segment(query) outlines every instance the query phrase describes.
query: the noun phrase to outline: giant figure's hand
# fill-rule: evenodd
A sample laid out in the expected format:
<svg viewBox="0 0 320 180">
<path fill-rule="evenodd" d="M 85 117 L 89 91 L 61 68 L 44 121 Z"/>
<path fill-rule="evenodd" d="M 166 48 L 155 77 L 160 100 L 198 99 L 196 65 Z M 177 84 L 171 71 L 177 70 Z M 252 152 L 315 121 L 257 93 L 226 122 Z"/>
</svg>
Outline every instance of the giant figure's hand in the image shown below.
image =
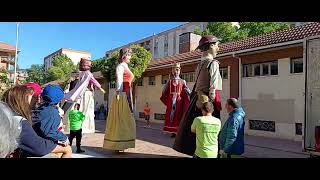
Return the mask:
<svg viewBox="0 0 320 180">
<path fill-rule="evenodd" d="M 210 95 L 210 99 L 213 103 L 215 99 L 215 92 L 211 92 Z"/>
<path fill-rule="evenodd" d="M 99 89 L 103 92 L 104 95 L 106 93 L 104 89 L 102 88 Z"/>
</svg>

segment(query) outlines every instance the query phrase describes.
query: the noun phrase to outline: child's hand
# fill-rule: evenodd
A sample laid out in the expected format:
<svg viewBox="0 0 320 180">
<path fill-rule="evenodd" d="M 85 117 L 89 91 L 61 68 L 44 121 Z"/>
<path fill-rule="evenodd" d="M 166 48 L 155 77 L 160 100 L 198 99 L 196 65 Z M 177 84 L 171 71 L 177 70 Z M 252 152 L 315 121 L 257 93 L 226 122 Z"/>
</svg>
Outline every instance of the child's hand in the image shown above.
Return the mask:
<svg viewBox="0 0 320 180">
<path fill-rule="evenodd" d="M 67 140 L 65 141 L 58 141 L 58 144 L 64 147 L 68 146 L 69 145 L 69 141 Z"/>
</svg>

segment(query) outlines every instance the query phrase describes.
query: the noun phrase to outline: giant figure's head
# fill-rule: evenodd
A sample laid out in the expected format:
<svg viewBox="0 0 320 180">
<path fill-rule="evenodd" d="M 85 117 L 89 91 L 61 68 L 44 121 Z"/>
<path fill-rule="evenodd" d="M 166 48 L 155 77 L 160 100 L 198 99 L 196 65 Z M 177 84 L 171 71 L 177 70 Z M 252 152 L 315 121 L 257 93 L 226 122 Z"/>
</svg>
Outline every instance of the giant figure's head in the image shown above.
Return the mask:
<svg viewBox="0 0 320 180">
<path fill-rule="evenodd" d="M 91 60 L 86 58 L 81 58 L 80 63 L 79 70 L 82 71 L 86 71 L 91 69 Z"/>
<path fill-rule="evenodd" d="M 172 75 L 175 77 L 179 77 L 180 75 L 181 68 L 180 63 L 175 63 L 172 68 Z"/>
<path fill-rule="evenodd" d="M 203 56 L 207 56 L 209 54 L 213 56 L 213 58 L 215 58 L 219 50 L 218 44 L 219 44 L 220 39 L 212 35 L 205 35 L 204 37 L 203 35 L 199 42 L 199 46 L 196 48 L 199 49 L 203 54 Z"/>
<path fill-rule="evenodd" d="M 119 63 L 120 63 L 124 62 L 128 64 L 129 62 L 130 64 L 131 55 L 132 57 L 132 52 L 131 48 L 124 48 L 120 50 L 119 55 Z"/>
</svg>

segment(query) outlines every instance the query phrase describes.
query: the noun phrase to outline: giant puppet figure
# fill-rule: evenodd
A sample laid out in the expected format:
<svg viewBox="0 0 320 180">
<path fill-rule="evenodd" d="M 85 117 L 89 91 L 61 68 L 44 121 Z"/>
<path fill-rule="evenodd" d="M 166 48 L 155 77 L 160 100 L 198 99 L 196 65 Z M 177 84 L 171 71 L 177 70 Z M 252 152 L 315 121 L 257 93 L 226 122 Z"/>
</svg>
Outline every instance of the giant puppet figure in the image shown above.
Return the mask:
<svg viewBox="0 0 320 180">
<path fill-rule="evenodd" d="M 91 64 L 91 60 L 83 58 L 82 59 L 81 57 L 79 71 L 80 69 L 79 78 L 79 79 L 76 84 L 72 90 L 65 94 L 65 97 L 64 97 L 67 102 L 64 104 L 63 109 L 66 115 L 69 115 L 65 112 L 67 112 L 74 106 L 75 102 L 81 103 L 80 104 L 80 110 L 85 116 L 86 117 L 83 123 L 82 128 L 82 132 L 85 133 L 94 133 L 95 131 L 94 114 L 94 96 L 93 92 L 94 88 L 95 87 L 99 88 L 103 93 L 105 93 L 98 81 L 94 78 L 92 73 L 90 72 Z"/>
<path fill-rule="evenodd" d="M 213 116 L 214 116 L 220 119 L 221 103 L 219 94 L 219 90 L 222 90 L 222 81 L 219 69 L 219 62 L 215 58 L 219 49 L 218 45 L 219 41 L 215 36 L 210 35 L 206 35 L 200 39 L 198 49 L 200 49 L 202 53 L 201 61 L 198 66 L 195 73 L 196 77 L 196 81 L 190 97 L 190 103 L 188 109 L 184 115 L 181 121 L 177 135 L 174 144 L 173 149 L 179 152 L 193 156 L 196 148 L 196 142 L 195 135 L 191 131 L 191 126 L 195 117 L 202 116 L 201 109 L 202 104 L 209 101 L 213 103 L 214 109 Z"/>
<path fill-rule="evenodd" d="M 128 65 L 130 62 L 132 52 L 130 48 L 124 48 L 120 50 L 119 57 L 119 63 L 116 68 L 116 85 L 117 83 L 115 94 L 112 99 L 108 114 L 105 135 L 104 139 L 103 148 L 113 150 L 117 152 L 122 152 L 126 149 L 135 147 L 136 129 L 136 125 L 135 120 L 133 114 L 132 87 L 132 83 L 134 79 L 134 75 L 129 68 Z"/>
<path fill-rule="evenodd" d="M 188 87 L 187 86 L 186 81 L 182 79 L 179 77 L 181 68 L 179 63 L 175 63 L 172 69 L 172 73 L 173 77 L 168 81 L 164 87 L 161 98 L 160 99 L 165 106 L 167 107 L 166 110 L 165 120 L 163 130 L 164 132 L 168 132 L 172 133 L 172 137 L 174 137 L 177 132 L 183 113 L 186 112 L 189 105 L 189 97 L 190 91 Z"/>
</svg>

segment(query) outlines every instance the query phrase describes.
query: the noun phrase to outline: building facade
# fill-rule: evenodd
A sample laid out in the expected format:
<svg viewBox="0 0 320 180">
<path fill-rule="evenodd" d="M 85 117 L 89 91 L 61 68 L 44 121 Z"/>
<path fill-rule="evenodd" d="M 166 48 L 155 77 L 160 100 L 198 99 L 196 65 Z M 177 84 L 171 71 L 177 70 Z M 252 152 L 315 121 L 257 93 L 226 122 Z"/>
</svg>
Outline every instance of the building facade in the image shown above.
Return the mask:
<svg viewBox="0 0 320 180">
<path fill-rule="evenodd" d="M 18 84 L 20 84 L 24 82 L 25 82 L 28 77 L 28 75 L 27 70 L 23 69 L 20 69 L 16 71 L 16 79 Z M 10 70 L 9 73 L 9 80 L 13 82 L 14 80 L 14 70 Z"/>
<path fill-rule="evenodd" d="M 220 62 L 220 70 L 223 80 L 223 89 L 221 92 L 221 98 L 223 102 L 223 110 L 221 116 L 222 124 L 226 121 L 228 114 L 224 108 L 225 100 L 232 97 L 238 98 L 242 105 L 246 113 L 246 134 L 251 135 L 270 137 L 301 141 L 304 133 L 305 103 L 305 60 L 303 57 L 303 46 L 304 38 L 320 35 L 320 23 L 309 23 L 304 25 L 295 27 L 285 30 L 258 36 L 239 41 L 220 44 L 220 51 L 217 58 Z M 135 88 L 135 102 L 134 106 L 136 119 L 143 119 L 143 108 L 146 102 L 149 102 L 152 108 L 151 120 L 159 122 L 164 121 L 165 107 L 159 99 L 161 95 L 165 82 L 168 80 L 171 67 L 174 62 L 180 62 L 182 67 L 182 76 L 187 82 L 188 86 L 192 89 L 195 81 L 195 69 L 201 58 L 201 53 L 197 51 L 193 51 L 177 55 L 164 57 L 151 62 Z M 109 100 L 114 95 L 114 88 L 110 86 Z"/>
<path fill-rule="evenodd" d="M 0 77 L 1 75 L 0 84 L 0 93 L 1 93 L 7 88 L 8 88 L 7 82 L 3 82 L 3 81 L 7 81 L 9 78 L 9 70 L 14 66 L 15 62 L 15 53 L 16 49 L 15 46 L 8 44 L 9 43 L 0 42 Z M 3 79 L 3 77 L 6 77 L 6 80 Z M 18 53 L 20 52 L 18 49 Z"/>
<path fill-rule="evenodd" d="M 45 71 L 46 71 L 51 67 L 53 66 L 52 62 L 54 57 L 58 56 L 62 54 L 64 54 L 70 58 L 75 65 L 77 65 L 80 61 L 81 58 L 87 58 L 91 59 L 91 53 L 87 51 L 82 51 L 70 49 L 64 48 L 62 48 L 52 53 L 44 58 L 44 65 Z"/>
<path fill-rule="evenodd" d="M 5 71 L 3 72 L 8 72 L 6 71 L 10 70 L 10 67 L 14 66 L 15 50 L 15 46 L 2 42 L 0 42 L 0 72 Z M 19 50 L 18 53 L 20 52 Z"/>
<path fill-rule="evenodd" d="M 118 51 L 122 48 L 127 47 L 133 44 L 138 44 L 146 49 L 152 53 L 154 59 L 162 58 L 163 57 L 175 55 L 181 53 L 188 52 L 194 50 L 199 40 L 200 36 L 193 34 L 194 30 L 198 27 L 201 31 L 205 29 L 207 24 L 206 22 L 190 22 L 168 30 L 137 41 L 128 44 L 115 49 L 110 50 L 105 53 L 107 58 L 111 56 L 113 52 Z"/>
</svg>

